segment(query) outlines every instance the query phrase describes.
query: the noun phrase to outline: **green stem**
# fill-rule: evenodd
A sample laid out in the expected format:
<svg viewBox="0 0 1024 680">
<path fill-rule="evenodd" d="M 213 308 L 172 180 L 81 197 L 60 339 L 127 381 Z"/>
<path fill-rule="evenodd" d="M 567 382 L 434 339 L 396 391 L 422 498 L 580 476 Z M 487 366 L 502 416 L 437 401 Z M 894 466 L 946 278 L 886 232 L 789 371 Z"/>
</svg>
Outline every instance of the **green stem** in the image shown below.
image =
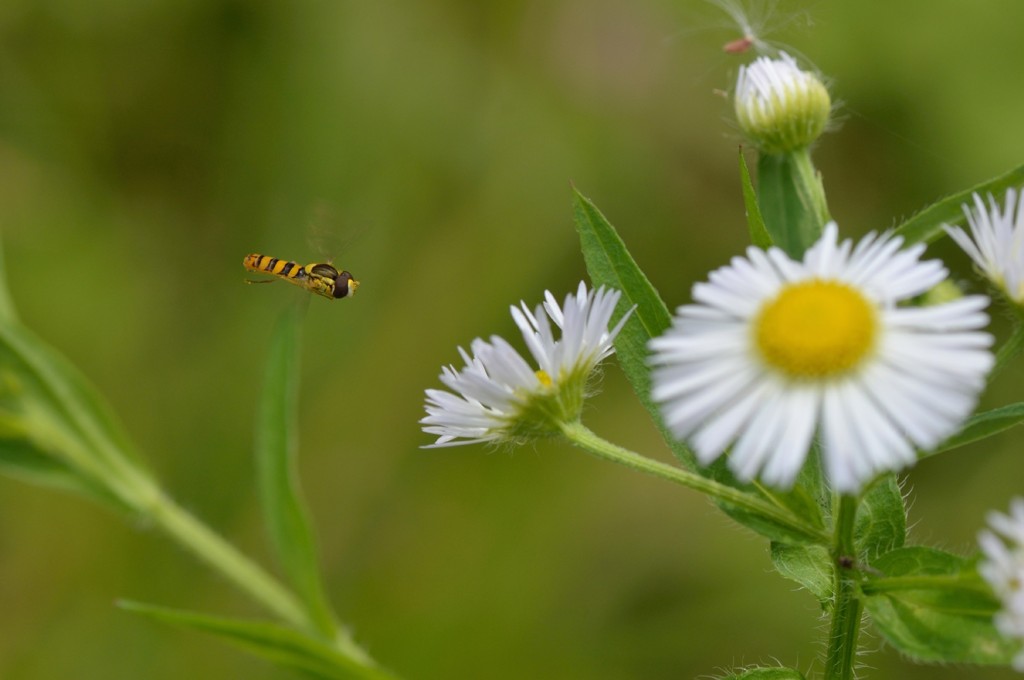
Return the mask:
<svg viewBox="0 0 1024 680">
<path fill-rule="evenodd" d="M 284 621 L 301 630 L 316 634 L 317 629 L 295 596 L 272 577 L 205 525 L 163 494 L 158 494 L 142 512 L 147 518 L 183 547 L 230 580 L 235 585 Z"/>
<path fill-rule="evenodd" d="M 861 623 L 863 605 L 853 573 L 856 557 L 853 535 L 858 499 L 853 496 L 841 496 L 837 505 L 832 553 L 834 578 L 832 611 L 824 680 L 852 680 L 854 676 L 854 666 Z"/>
<path fill-rule="evenodd" d="M 819 175 L 812 162 L 809 147 L 778 154 L 760 154 L 758 162 L 758 199 L 765 226 L 774 243 L 791 256 L 799 259 L 808 247 L 820 237 L 823 227 L 830 220 L 824 189 Z"/>
<path fill-rule="evenodd" d="M 820 236 L 821 228 L 831 219 L 820 175 L 816 169 L 811 158 L 810 147 L 805 148 L 790 153 L 791 161 L 795 170 L 794 174 L 797 179 L 798 189 L 806 199 L 809 208 L 815 222 L 819 225 L 817 234 L 809 234 L 810 242 L 804 245 L 810 246 Z"/>
<path fill-rule="evenodd" d="M 656 461 L 614 444 L 602 438 L 577 421 L 563 424 L 561 429 L 565 437 L 574 444 L 599 458 L 621 464 L 633 469 L 651 474 L 700 492 L 725 503 L 762 516 L 816 543 L 828 544 L 830 536 L 815 527 L 810 526 L 799 517 L 787 509 L 765 501 L 738 489 L 725 485 L 692 472 Z"/>
<path fill-rule="evenodd" d="M 156 489 L 145 506 L 139 508 L 140 512 L 173 539 L 285 622 L 314 637 L 322 639 L 321 628 L 293 593 L 204 524 Z M 354 641 L 346 630 L 338 629 L 331 642 L 341 652 L 378 673 L 371 677 L 381 677 L 372 658 Z"/>
</svg>

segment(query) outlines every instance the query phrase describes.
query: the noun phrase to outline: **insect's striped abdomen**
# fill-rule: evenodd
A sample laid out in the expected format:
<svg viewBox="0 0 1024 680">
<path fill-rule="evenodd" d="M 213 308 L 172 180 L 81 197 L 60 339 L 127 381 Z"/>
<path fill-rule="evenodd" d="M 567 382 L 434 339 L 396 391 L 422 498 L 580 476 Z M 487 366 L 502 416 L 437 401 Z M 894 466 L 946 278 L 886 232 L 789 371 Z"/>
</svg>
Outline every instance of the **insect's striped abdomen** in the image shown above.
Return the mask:
<svg viewBox="0 0 1024 680">
<path fill-rule="evenodd" d="M 243 262 L 243 266 L 250 271 L 255 271 L 287 278 L 302 278 L 305 274 L 303 267 L 295 262 L 283 260 L 259 254 L 251 254 L 246 256 Z"/>
</svg>

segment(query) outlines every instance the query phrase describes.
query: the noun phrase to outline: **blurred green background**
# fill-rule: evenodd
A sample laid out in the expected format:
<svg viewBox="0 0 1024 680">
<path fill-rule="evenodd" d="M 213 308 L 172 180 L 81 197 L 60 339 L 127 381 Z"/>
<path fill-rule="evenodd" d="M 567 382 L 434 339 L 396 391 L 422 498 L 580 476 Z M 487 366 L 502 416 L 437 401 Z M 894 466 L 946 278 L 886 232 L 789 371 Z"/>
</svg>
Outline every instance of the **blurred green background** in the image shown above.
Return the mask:
<svg viewBox="0 0 1024 680">
<path fill-rule="evenodd" d="M 746 243 L 729 102 L 723 98 L 744 58 L 721 53 L 721 45 L 740 36 L 719 10 L 695 0 L 392 1 L 388 0 L 4 0 L 0 5 L 0 220 L 16 302 L 26 323 L 74 361 L 110 399 L 159 476 L 181 502 L 264 562 L 269 554 L 254 496 L 251 446 L 254 410 L 272 323 L 299 291 L 286 285 L 246 287 L 240 259 L 252 250 L 304 262 L 321 258 L 307 234 L 326 231 L 343 244 L 334 259 L 364 283 L 352 301 L 312 300 L 304 329 L 301 472 L 318 525 L 331 598 L 374 656 L 410 680 L 484 678 L 681 679 L 774 659 L 806 670 L 821 651 L 822 622 L 813 597 L 771 572 L 765 542 L 732 525 L 703 498 L 552 443 L 508 454 L 478 447 L 421 451 L 422 391 L 475 335 L 515 335 L 507 305 L 571 289 L 585 275 L 571 218 L 571 182 L 615 223 L 670 306 L 687 301 L 689 287 Z M 930 201 L 1023 162 L 1020 1 L 909 0 L 891 3 L 824 2 L 775 5 L 772 35 L 813 59 L 842 101 L 840 128 L 817 149 L 833 214 L 848 235 L 886 228 Z M 113 608 L 116 597 L 242 615 L 260 612 L 166 540 L 78 499 L 0 478 L 0 677 L 7 679 L 292 678 L 197 633 L 162 628 Z M 926 462 L 908 476 L 914 539 L 968 552 L 986 513 L 1024 490 L 1018 433 Z M 597 431 L 664 460 L 669 456 L 612 362 L 585 420 Z M 1011 678 L 1006 670 L 912 666 L 869 631 L 866 678 Z M 1020 372 L 1007 372 L 986 399 L 992 405 L 1019 398 Z M 932 249 L 966 278 L 965 258 L 945 245 Z"/>
</svg>

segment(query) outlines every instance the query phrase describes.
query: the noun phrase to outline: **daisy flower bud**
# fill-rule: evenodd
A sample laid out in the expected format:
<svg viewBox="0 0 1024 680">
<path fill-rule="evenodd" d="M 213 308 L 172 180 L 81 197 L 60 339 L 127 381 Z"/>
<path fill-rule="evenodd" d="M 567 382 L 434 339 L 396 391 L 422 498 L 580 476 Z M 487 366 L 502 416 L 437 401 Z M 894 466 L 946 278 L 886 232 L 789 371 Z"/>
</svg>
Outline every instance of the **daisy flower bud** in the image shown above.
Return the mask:
<svg viewBox="0 0 1024 680">
<path fill-rule="evenodd" d="M 1013 665 L 1016 670 L 1024 672 L 1024 499 L 1018 498 L 1012 502 L 1010 515 L 992 512 L 988 519 L 992 531 L 984 530 L 979 535 L 979 541 L 984 557 L 978 568 L 980 574 L 987 582 L 1002 604 L 1002 609 L 996 616 L 994 622 L 997 628 L 1006 638 L 1023 642 L 1021 652 L 1015 657 Z"/>
<path fill-rule="evenodd" d="M 854 494 L 880 473 L 902 469 L 916 461 L 916 449 L 931 449 L 955 432 L 972 411 L 993 361 L 990 335 L 979 331 L 987 324 L 987 297 L 973 296 L 925 307 L 900 307 L 897 303 L 916 297 L 943 281 L 948 273 L 938 261 L 921 262 L 923 243 L 901 251 L 901 237 L 868 235 L 857 244 L 838 240 L 836 223 L 828 223 L 821 238 L 797 262 L 775 247 L 766 252 L 752 247 L 693 289 L 695 304 L 679 307 L 670 330 L 650 342 L 654 364 L 652 396 L 660 404 L 667 425 L 678 437 L 688 440 L 701 464 L 708 464 L 730 449 L 727 464 L 741 481 L 758 477 L 771 486 L 791 488 L 818 433 L 825 472 L 834 490 Z"/>
<path fill-rule="evenodd" d="M 763 152 L 773 154 L 785 153 L 805 148 L 814 142 L 824 131 L 831 111 L 831 101 L 827 88 L 815 74 L 800 69 L 795 60 L 783 51 L 777 59 L 762 56 L 749 65 L 740 68 L 735 91 L 735 113 L 742 132 Z"/>
<path fill-rule="evenodd" d="M 470 345 L 471 352 L 459 349 L 465 365 L 461 370 L 449 365 L 443 368 L 440 379 L 451 391 L 432 389 L 426 391 L 426 417 L 420 421 L 425 432 L 439 437 L 429 448 L 483 442 L 519 442 L 559 433 L 562 424 L 578 421 L 587 392 L 588 382 L 601 360 L 613 353 L 613 341 L 627 318 L 628 313 L 609 331 L 609 323 L 621 293 L 604 287 L 592 292 L 581 282 L 575 295 L 569 294 L 561 306 L 550 292 L 545 292 L 545 302 L 531 311 L 524 303 L 510 310 L 536 364 L 532 365 L 501 337 L 494 336 L 488 341 L 477 338 Z M 561 331 L 561 337 L 555 340 L 552 323 Z"/>
<path fill-rule="evenodd" d="M 973 194 L 973 208 L 965 204 L 963 208 L 970 230 L 970 235 L 963 228 L 944 225 L 946 232 L 969 256 L 983 275 L 1017 305 L 1024 305 L 1024 194 L 1011 189 L 1006 194 L 1004 206 L 1002 210 L 990 194 L 987 206 L 979 194 Z"/>
</svg>

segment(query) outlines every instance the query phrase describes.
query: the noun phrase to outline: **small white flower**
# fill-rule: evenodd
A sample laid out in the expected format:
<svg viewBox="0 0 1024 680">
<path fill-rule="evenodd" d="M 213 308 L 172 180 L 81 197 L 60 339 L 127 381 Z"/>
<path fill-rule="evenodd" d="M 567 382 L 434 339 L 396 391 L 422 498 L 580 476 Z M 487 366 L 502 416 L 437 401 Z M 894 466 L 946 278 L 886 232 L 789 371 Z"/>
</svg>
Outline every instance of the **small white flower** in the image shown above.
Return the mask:
<svg viewBox="0 0 1024 680">
<path fill-rule="evenodd" d="M 782 153 L 806 147 L 816 140 L 825 129 L 831 110 L 831 100 L 826 87 L 815 74 L 800 69 L 795 60 L 783 51 L 776 60 L 763 55 L 749 65 L 739 69 L 735 95 L 735 111 L 740 128 L 763 151 L 769 153 Z"/>
<path fill-rule="evenodd" d="M 587 381 L 601 360 L 613 353 L 613 341 L 630 314 L 625 315 L 612 330 L 608 325 L 621 294 L 615 290 L 600 288 L 594 293 L 581 282 L 575 295 L 569 294 L 561 306 L 550 292 L 545 291 L 545 302 L 532 312 L 523 301 L 520 308 L 511 307 L 511 312 L 537 365 L 535 370 L 506 340 L 494 335 L 489 342 L 478 338 L 471 343 L 471 354 L 459 347 L 465 366 L 460 371 L 453 366 L 444 367 L 440 379 L 452 392 L 428 388 L 426 403 L 427 416 L 420 421 L 426 433 L 438 435 L 438 440 L 427 448 L 482 442 L 519 441 L 558 433 L 560 423 L 577 421 L 586 395 Z M 561 330 L 561 338 L 555 340 L 551 322 Z"/>
<path fill-rule="evenodd" d="M 1024 194 L 1010 188 L 1006 193 L 1004 210 L 1000 209 L 994 198 L 990 195 L 987 209 L 981 196 L 973 194 L 974 208 L 964 204 L 963 209 L 970 228 L 970 236 L 963 228 L 944 225 L 945 230 L 970 257 L 985 276 L 1015 303 L 1024 305 Z"/>
<path fill-rule="evenodd" d="M 1024 641 L 1024 499 L 1018 498 L 1012 502 L 1010 515 L 993 512 L 988 516 L 989 525 L 994 531 L 983 531 L 979 533 L 979 543 L 985 558 L 978 566 L 979 573 L 987 581 L 1002 604 L 1002 610 L 996 615 L 994 622 L 998 630 L 1007 638 Z M 1014 669 L 1024 672 L 1024 648 L 1014 659 Z"/>
<path fill-rule="evenodd" d="M 943 280 L 947 273 L 939 261 L 920 262 L 924 244 L 901 250 L 902 238 L 868 235 L 854 247 L 850 240 L 839 242 L 835 223 L 828 223 L 820 240 L 797 262 L 775 247 L 766 252 L 753 247 L 692 289 L 696 304 L 679 307 L 671 329 L 652 341 L 653 393 L 673 434 L 689 441 L 702 465 L 712 462 L 732 444 L 728 465 L 741 481 L 758 477 L 775 487 L 790 488 L 807 457 L 815 432 L 820 432 L 824 468 L 832 486 L 842 492 L 855 492 L 880 472 L 898 470 L 915 462 L 915 448 L 930 449 L 955 432 L 973 408 L 993 359 L 988 350 L 993 338 L 977 330 L 987 325 L 987 297 L 975 296 L 929 307 L 899 307 L 895 303 L 922 294 Z"/>
</svg>

